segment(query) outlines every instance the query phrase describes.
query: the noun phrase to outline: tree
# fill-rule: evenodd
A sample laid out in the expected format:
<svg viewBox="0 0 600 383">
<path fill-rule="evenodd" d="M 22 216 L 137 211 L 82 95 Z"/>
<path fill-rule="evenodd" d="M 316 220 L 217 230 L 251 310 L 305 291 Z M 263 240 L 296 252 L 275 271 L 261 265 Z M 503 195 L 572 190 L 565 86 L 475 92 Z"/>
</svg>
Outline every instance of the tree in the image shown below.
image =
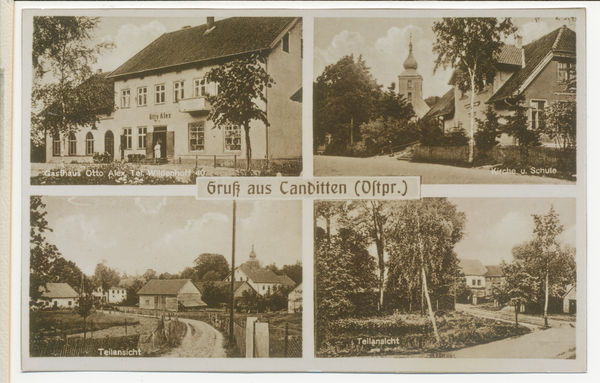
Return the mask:
<svg viewBox="0 0 600 383">
<path fill-rule="evenodd" d="M 282 268 L 283 273 L 293 280 L 296 285 L 302 283 L 303 277 L 302 278 L 303 273 L 302 262 L 298 260 L 295 264 L 291 265 L 284 265 Z"/>
<path fill-rule="evenodd" d="M 499 287 L 494 289 L 492 293 L 495 299 L 502 303 L 507 303 L 515 308 L 515 325 L 518 329 L 518 314 L 522 306 L 536 301 L 536 292 L 539 286 L 539 279 L 527 272 L 522 262 L 516 260 L 509 264 L 502 262 L 502 270 L 504 278 L 503 282 Z"/>
<path fill-rule="evenodd" d="M 314 85 L 314 93 L 313 126 L 315 139 L 322 145 L 326 134 L 330 134 L 338 140 L 342 140 L 346 144 L 353 145 L 357 137 L 356 128 L 368 120 L 372 114 L 381 90 L 375 80 L 370 73 L 365 61 L 359 56 L 355 63 L 353 55 L 341 57 L 337 63 L 328 65 L 317 79 Z"/>
<path fill-rule="evenodd" d="M 217 281 L 221 281 L 222 279 L 219 273 L 215 271 L 211 270 L 207 272 L 206 272 L 202 278 L 201 279 L 202 282 Z"/>
<path fill-rule="evenodd" d="M 576 122 L 577 108 L 576 101 L 573 99 L 567 101 L 557 102 L 548 107 L 545 112 L 545 118 L 541 127 L 541 132 L 545 134 L 551 139 L 553 139 L 558 147 L 564 150 L 577 147 L 576 138 L 577 126 Z"/>
<path fill-rule="evenodd" d="M 429 292 L 428 283 L 431 287 L 452 284 L 457 273 L 457 259 L 453 249 L 456 243 L 462 238 L 465 219 L 465 214 L 457 211 L 455 206 L 446 200 L 447 199 L 429 199 L 407 203 L 395 210 L 390 224 L 391 228 L 388 238 L 387 249 L 390 253 L 390 268 L 401 275 L 391 274 L 398 278 L 402 278 L 411 281 L 411 285 L 416 286 L 416 281 L 420 279 L 423 294 L 427 303 L 429 314 L 437 341 L 441 341 L 437 329 Z"/>
<path fill-rule="evenodd" d="M 73 262 L 66 259 L 62 257 L 58 257 L 50 264 L 49 274 L 51 278 L 52 282 L 59 282 L 66 283 L 73 287 L 77 290 L 82 280 L 85 276 L 78 266 Z M 79 292 L 83 294 L 83 291 Z"/>
<path fill-rule="evenodd" d="M 475 93 L 485 88 L 486 84 L 493 83 L 496 72 L 497 58 L 504 45 L 502 38 L 515 32 L 516 28 L 509 17 L 501 21 L 495 18 L 443 18 L 442 22 L 434 22 L 433 31 L 436 35 L 436 41 L 433 47 L 433 53 L 437 55 L 434 69 L 434 73 L 440 68 L 445 69 L 449 67 L 454 69 L 454 81 L 460 91 L 471 91 L 471 110 L 474 110 Z M 471 114 L 469 137 L 469 162 L 473 162 L 475 124 L 474 113 Z"/>
<path fill-rule="evenodd" d="M 107 266 L 107 261 L 102 259 L 102 262 L 97 264 L 95 268 L 94 275 L 94 279 L 97 285 L 97 286 L 101 287 L 104 293 L 108 294 L 110 288 L 118 285 L 121 279 L 119 274 L 116 270 L 111 268 Z"/>
<path fill-rule="evenodd" d="M 491 106 L 488 106 L 485 112 L 485 120 L 476 119 L 477 125 L 477 130 L 474 136 L 475 144 L 479 152 L 483 155 L 499 144 L 498 138 L 500 137 L 502 133 L 501 126 L 499 122 L 499 117 Z"/>
<path fill-rule="evenodd" d="M 438 102 L 440 98 L 439 96 L 431 96 L 424 99 L 425 102 L 430 108 Z"/>
<path fill-rule="evenodd" d="M 53 262 L 61 256 L 56 246 L 48 243 L 43 235 L 47 231 L 52 232 L 45 217 L 47 213 L 44 209 L 46 206 L 42 201 L 42 196 L 30 196 L 30 262 L 29 266 L 30 270 L 29 289 L 30 299 L 34 302 L 41 298 L 43 291 L 39 291 L 45 289 L 47 283 L 52 282 L 52 276 L 50 272 Z"/>
<path fill-rule="evenodd" d="M 526 148 L 531 147 L 540 146 L 540 130 L 536 129 L 531 129 L 531 124 L 528 115 L 529 108 L 525 104 L 525 98 L 521 95 L 519 95 L 507 100 L 511 114 L 504 117 L 506 123 L 504 124 L 503 131 L 510 136 L 516 139 L 523 155 L 525 152 Z"/>
<path fill-rule="evenodd" d="M 161 273 L 158 277 L 158 279 L 172 279 L 173 276 L 169 273 L 167 272 L 163 272 L 165 273 Z"/>
<path fill-rule="evenodd" d="M 277 267 L 275 263 L 268 264 L 265 268 L 272 271 L 277 275 L 283 275 L 283 274 L 282 270 Z"/>
<path fill-rule="evenodd" d="M 83 318 L 84 340 L 86 337 L 86 318 L 92 314 L 94 310 L 94 297 L 88 294 L 84 294 L 78 298 L 78 304 L 75 308 L 75 311 Z"/>
<path fill-rule="evenodd" d="M 156 279 L 157 277 L 157 272 L 152 269 L 147 269 L 145 273 L 141 276 L 147 281 L 148 281 L 152 279 Z"/>
<path fill-rule="evenodd" d="M 204 275 L 212 270 L 218 276 L 218 280 L 222 280 L 229 274 L 230 270 L 229 264 L 224 256 L 220 254 L 202 253 L 204 254 L 199 255 L 194 262 L 195 277 L 193 279 L 197 281 L 203 280 Z"/>
<path fill-rule="evenodd" d="M 115 46 L 111 43 L 103 42 L 94 45 L 90 44 L 94 37 L 94 33 L 100 22 L 100 18 L 65 16 L 36 16 L 33 21 L 34 27 L 32 53 L 34 76 L 32 96 L 32 144 L 38 143 L 48 135 L 60 134 L 64 141 L 72 132 L 76 132 L 82 127 L 93 127 L 98 120 L 98 114 L 114 110 L 114 91 L 112 83 L 105 81 L 103 77 L 92 75 L 91 65 L 97 62 L 97 57 Z"/>
<path fill-rule="evenodd" d="M 362 124 L 360 128 L 364 143 L 368 151 L 368 155 L 374 155 L 382 152 L 385 147 L 390 149 L 394 146 L 399 146 L 411 143 L 419 140 L 419 136 L 414 124 L 407 120 L 399 120 L 391 118 L 379 118 Z"/>
<path fill-rule="evenodd" d="M 228 303 L 230 294 L 228 290 L 229 285 L 222 288 L 217 286 L 211 281 L 203 284 L 202 295 L 202 299 L 209 307 L 214 308 L 218 307 L 222 303 Z"/>
<path fill-rule="evenodd" d="M 219 91 L 217 95 L 208 95 L 206 99 L 213 105 L 208 118 L 214 122 L 216 128 L 225 129 L 231 126 L 244 127 L 245 134 L 247 169 L 250 170 L 250 164 L 252 153 L 250 135 L 250 121 L 262 121 L 268 128 L 269 124 L 266 111 L 257 104 L 258 99 L 266 105 L 266 88 L 271 88 L 275 82 L 265 70 L 266 60 L 262 55 L 254 54 L 245 58 L 235 59 L 210 70 L 205 76 L 206 81 L 218 83 Z"/>
<path fill-rule="evenodd" d="M 399 121 L 407 121 L 416 116 L 415 115 L 412 104 L 408 103 L 404 95 L 396 93 L 392 87 L 386 91 L 382 91 L 374 93 L 377 97 L 373 112 L 372 119 L 382 118 L 383 119 L 391 119 Z"/>
<path fill-rule="evenodd" d="M 137 294 L 140 289 L 144 286 L 144 282 L 143 281 L 139 279 L 135 279 L 133 283 L 129 286 L 126 288 L 127 294 L 127 301 L 128 305 L 134 305 L 139 302 L 139 298 Z"/>
</svg>

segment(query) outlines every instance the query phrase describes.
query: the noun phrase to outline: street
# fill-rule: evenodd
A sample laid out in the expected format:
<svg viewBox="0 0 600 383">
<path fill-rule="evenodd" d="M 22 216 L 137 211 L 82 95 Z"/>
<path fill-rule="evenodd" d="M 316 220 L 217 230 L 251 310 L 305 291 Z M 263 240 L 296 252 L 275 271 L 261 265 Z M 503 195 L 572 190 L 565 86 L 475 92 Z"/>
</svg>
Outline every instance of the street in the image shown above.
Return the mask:
<svg viewBox="0 0 600 383">
<path fill-rule="evenodd" d="M 362 158 L 327 156 L 314 156 L 314 176 L 422 176 L 422 184 L 539 184 L 574 185 L 574 182 L 555 178 L 515 174 L 493 174 L 490 169 L 474 168 L 465 168 L 446 165 L 420 163 L 398 160 L 394 157 L 383 156 L 368 158 Z"/>
<path fill-rule="evenodd" d="M 163 357 L 182 357 L 205 358 L 222 358 L 227 357 L 222 346 L 223 340 L 222 334 L 209 325 L 203 322 L 191 319 L 179 318 L 179 320 L 187 325 L 187 331 L 180 346 L 163 355 Z"/>
</svg>

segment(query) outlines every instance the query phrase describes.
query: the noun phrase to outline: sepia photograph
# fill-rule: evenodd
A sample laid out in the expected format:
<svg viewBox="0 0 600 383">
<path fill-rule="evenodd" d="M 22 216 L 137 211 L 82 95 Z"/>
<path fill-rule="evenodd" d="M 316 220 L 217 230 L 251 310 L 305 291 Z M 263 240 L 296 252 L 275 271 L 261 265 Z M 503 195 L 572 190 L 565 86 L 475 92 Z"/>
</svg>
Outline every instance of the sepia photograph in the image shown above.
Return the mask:
<svg viewBox="0 0 600 383">
<path fill-rule="evenodd" d="M 22 339 L 35 371 L 35 358 L 54 357 L 75 357 L 264 358 L 302 358 L 302 286 L 301 201 L 223 202 L 197 201 L 191 197 L 69 197 L 31 196 L 31 222 L 28 290 L 28 305 L 24 308 L 28 322 L 28 336 Z"/>
<path fill-rule="evenodd" d="M 85 10 L 60 16 L 50 11 L 46 17 L 42 12 L 26 18 L 25 33 L 32 34 L 32 89 L 25 89 L 23 94 L 31 94 L 31 117 L 23 125 L 30 126 L 31 152 L 31 185 L 107 184 L 112 185 L 194 184 L 197 176 L 299 176 L 302 168 L 302 17 L 215 17 L 196 10 L 187 17 L 120 17 L 113 11 L 103 12 L 101 17 L 87 15 Z"/>
<path fill-rule="evenodd" d="M 400 176 L 421 175 L 425 184 L 544 184 L 573 185 L 577 179 L 576 153 L 577 143 L 577 55 L 577 41 L 576 26 L 584 20 L 567 16 L 574 10 L 566 10 L 558 17 L 345 18 L 315 18 L 313 92 L 314 176 Z"/>
<path fill-rule="evenodd" d="M 413 358 L 486 358 L 577 359 L 577 286 L 575 198 L 425 198 L 418 201 L 315 201 L 315 356 L 319 358 L 350 357 Z"/>
</svg>

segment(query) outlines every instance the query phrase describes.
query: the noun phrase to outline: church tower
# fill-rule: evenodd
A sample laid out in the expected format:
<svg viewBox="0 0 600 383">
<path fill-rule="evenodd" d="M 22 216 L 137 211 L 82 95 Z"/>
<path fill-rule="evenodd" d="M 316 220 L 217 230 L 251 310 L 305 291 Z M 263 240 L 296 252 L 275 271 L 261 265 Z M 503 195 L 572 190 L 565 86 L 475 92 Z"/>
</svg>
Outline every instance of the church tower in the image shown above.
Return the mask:
<svg viewBox="0 0 600 383">
<path fill-rule="evenodd" d="M 404 97 L 408 103 L 412 104 L 416 115 L 420 118 L 424 116 L 429 110 L 429 106 L 424 101 L 422 91 L 423 79 L 421 75 L 417 72 L 418 64 L 413 55 L 412 35 L 409 45 L 409 54 L 403 65 L 404 69 L 404 72 L 398 76 L 398 93 L 404 95 Z"/>
<path fill-rule="evenodd" d="M 255 268 L 259 268 L 260 266 L 260 264 L 258 260 L 257 261 L 257 256 L 254 250 L 254 244 L 252 244 L 252 248 L 251 252 L 249 256 L 249 260 L 245 263 L 249 266 Z"/>
</svg>

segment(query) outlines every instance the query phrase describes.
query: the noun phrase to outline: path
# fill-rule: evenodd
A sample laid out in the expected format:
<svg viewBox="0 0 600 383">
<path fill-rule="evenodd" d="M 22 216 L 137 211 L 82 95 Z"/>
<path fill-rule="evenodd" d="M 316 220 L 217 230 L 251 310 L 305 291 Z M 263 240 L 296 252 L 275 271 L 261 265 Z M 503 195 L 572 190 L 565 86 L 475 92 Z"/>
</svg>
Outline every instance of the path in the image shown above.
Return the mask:
<svg viewBox="0 0 600 383">
<path fill-rule="evenodd" d="M 394 157 L 381 156 L 369 158 L 361 158 L 326 156 L 314 156 L 314 176 L 422 176 L 422 184 L 543 184 L 574 185 L 574 182 L 559 179 L 525 175 L 514 175 L 492 174 L 491 170 L 479 168 L 464 168 L 445 165 L 420 163 L 398 160 Z"/>
<path fill-rule="evenodd" d="M 190 319 L 179 318 L 179 320 L 187 325 L 187 332 L 180 346 L 161 356 L 164 357 L 183 357 L 206 358 L 222 358 L 227 357 L 222 346 L 223 341 L 223 337 L 221 333 L 209 325 L 204 322 Z"/>
</svg>

